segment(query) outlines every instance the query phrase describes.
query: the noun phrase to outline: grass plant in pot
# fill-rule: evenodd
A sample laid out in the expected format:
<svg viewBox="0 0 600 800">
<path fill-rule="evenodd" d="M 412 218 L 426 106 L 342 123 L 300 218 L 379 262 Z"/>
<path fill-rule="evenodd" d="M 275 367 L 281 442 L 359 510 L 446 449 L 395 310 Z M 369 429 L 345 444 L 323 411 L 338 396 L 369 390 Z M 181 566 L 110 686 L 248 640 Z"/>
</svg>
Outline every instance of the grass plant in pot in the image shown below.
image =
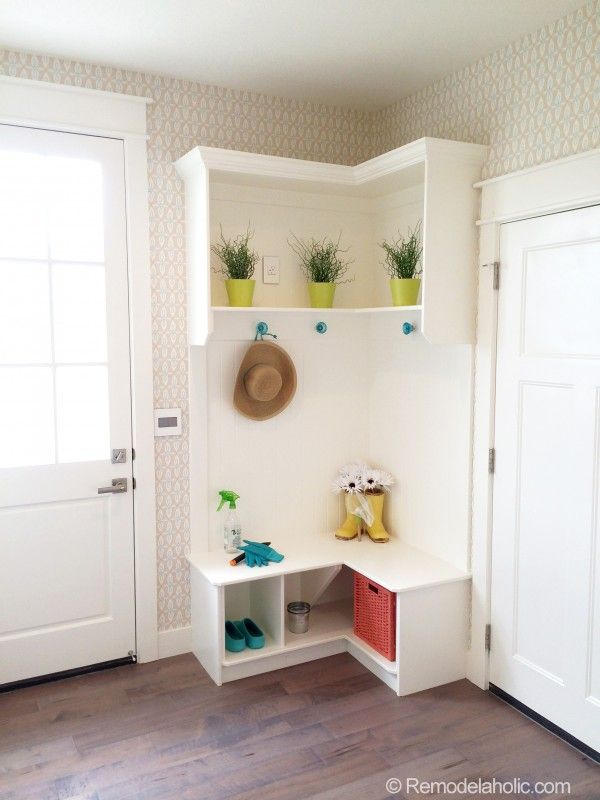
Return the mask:
<svg viewBox="0 0 600 800">
<path fill-rule="evenodd" d="M 288 242 L 291 248 L 300 260 L 300 266 L 307 281 L 311 307 L 316 308 L 332 308 L 336 286 L 354 280 L 346 277 L 351 261 L 345 259 L 343 255 L 346 251 L 340 247 L 341 233 L 336 242 L 325 237 L 319 241 L 313 238 L 302 240 L 294 235 Z"/>
<path fill-rule="evenodd" d="M 226 239 L 221 228 L 219 242 L 211 247 L 212 251 L 221 261 L 221 267 L 215 271 L 221 273 L 225 279 L 225 284 L 230 306 L 239 307 L 252 307 L 255 283 L 252 278 L 258 258 L 258 254 L 250 249 L 249 243 L 253 235 L 249 228 L 244 233 L 232 238 Z"/>
<path fill-rule="evenodd" d="M 420 262 L 423 249 L 421 239 L 421 223 L 419 222 L 413 230 L 409 230 L 406 236 L 399 234 L 397 238 L 390 242 L 384 240 L 380 245 L 386 255 L 384 265 L 390 277 L 390 284 L 393 306 L 412 306 L 417 304 L 421 281 L 422 270 L 420 266 Z"/>
</svg>

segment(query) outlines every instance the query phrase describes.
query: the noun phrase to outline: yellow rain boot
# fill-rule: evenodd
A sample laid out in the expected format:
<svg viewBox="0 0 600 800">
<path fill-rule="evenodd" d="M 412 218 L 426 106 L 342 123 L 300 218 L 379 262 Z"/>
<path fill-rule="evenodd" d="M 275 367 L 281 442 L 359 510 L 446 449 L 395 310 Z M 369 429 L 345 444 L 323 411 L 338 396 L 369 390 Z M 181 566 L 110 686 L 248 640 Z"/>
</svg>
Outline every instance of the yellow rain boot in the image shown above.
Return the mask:
<svg viewBox="0 0 600 800">
<path fill-rule="evenodd" d="M 385 529 L 382 521 L 384 498 L 384 493 L 382 492 L 379 494 L 370 494 L 366 495 L 372 510 L 374 518 L 372 524 L 366 528 L 370 539 L 374 542 L 379 543 L 389 542 L 390 537 L 388 533 Z"/>
<path fill-rule="evenodd" d="M 358 536 L 362 520 L 360 517 L 351 512 L 356 508 L 356 503 L 352 501 L 351 495 L 346 495 L 345 500 L 347 515 L 346 519 L 340 528 L 339 527 L 335 534 L 335 538 L 348 541 L 354 539 Z"/>
</svg>

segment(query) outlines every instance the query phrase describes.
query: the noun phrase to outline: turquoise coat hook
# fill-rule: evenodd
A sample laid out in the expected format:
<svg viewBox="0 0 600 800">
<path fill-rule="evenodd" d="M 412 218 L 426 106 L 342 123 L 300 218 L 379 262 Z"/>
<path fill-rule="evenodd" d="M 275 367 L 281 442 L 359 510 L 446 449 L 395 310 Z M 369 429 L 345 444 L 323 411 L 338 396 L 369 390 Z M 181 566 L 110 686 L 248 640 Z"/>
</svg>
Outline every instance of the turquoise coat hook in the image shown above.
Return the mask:
<svg viewBox="0 0 600 800">
<path fill-rule="evenodd" d="M 405 335 L 409 335 L 411 333 L 416 330 L 416 328 L 414 324 L 408 322 L 404 322 L 402 326 L 402 330 Z"/>
<path fill-rule="evenodd" d="M 320 321 L 316 323 L 315 328 L 316 332 L 320 334 L 323 334 L 327 332 L 327 325 L 324 321 Z"/>
<path fill-rule="evenodd" d="M 254 340 L 257 341 L 262 341 L 265 336 L 271 336 L 274 340 L 278 338 L 276 334 L 270 333 L 268 329 L 268 323 L 261 321 L 256 324 L 256 332 Z"/>
</svg>

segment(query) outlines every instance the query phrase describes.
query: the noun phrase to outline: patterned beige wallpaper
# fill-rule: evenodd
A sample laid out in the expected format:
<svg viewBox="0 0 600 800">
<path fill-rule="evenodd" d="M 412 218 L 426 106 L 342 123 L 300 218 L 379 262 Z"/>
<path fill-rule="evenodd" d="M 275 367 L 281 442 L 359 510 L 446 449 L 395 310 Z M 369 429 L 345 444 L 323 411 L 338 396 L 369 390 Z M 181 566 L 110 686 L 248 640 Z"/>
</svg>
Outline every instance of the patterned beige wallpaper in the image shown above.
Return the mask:
<svg viewBox="0 0 600 800">
<path fill-rule="evenodd" d="M 0 70 L 2 74 L 146 96 L 154 99 L 148 110 L 148 142 L 154 377 L 154 400 L 156 407 L 182 407 L 184 411 L 183 437 L 156 439 L 158 579 L 159 630 L 177 628 L 189 624 L 189 589 L 185 555 L 189 542 L 189 492 L 187 428 L 187 365 L 185 283 L 184 202 L 183 185 L 171 164 L 197 143 L 315 160 L 349 163 L 366 158 L 369 147 L 369 116 L 361 112 L 206 86 L 157 76 L 21 53 L 0 51 Z"/>
<path fill-rule="evenodd" d="M 600 146 L 599 96 L 600 0 L 592 0 L 584 8 L 399 102 L 374 114 L 207 86 L 164 77 L 22 53 L 0 51 L 0 73 L 152 97 L 154 101 L 148 110 L 149 152 L 150 226 L 155 406 L 184 408 L 184 436 L 156 440 L 159 626 L 162 631 L 189 625 L 189 581 L 184 557 L 189 541 L 189 477 L 188 473 L 184 211 L 183 188 L 171 164 L 197 143 L 316 160 L 352 164 L 425 135 L 491 144 L 491 152 L 484 174 L 490 176 Z"/>
<path fill-rule="evenodd" d="M 489 144 L 491 152 L 484 170 L 484 177 L 491 177 L 600 146 L 600 1 L 592 0 L 579 10 L 402 100 L 373 115 L 372 155 L 382 153 L 423 136 L 430 136 Z"/>
</svg>

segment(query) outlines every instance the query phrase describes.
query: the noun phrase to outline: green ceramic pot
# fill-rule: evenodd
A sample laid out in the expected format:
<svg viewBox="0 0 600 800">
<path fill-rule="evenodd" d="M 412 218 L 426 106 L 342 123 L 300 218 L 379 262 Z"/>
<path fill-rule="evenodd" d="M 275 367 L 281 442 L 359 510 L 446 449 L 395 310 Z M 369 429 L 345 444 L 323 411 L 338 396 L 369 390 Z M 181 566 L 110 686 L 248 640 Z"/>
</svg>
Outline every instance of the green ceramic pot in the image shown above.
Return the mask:
<svg viewBox="0 0 600 800">
<path fill-rule="evenodd" d="M 417 305 L 421 281 L 419 278 L 407 279 L 391 278 L 390 283 L 393 306 L 412 306 Z"/>
<path fill-rule="evenodd" d="M 308 285 L 311 307 L 316 308 L 331 308 L 333 305 L 334 296 L 336 287 L 336 283 L 327 283 L 309 282 Z"/>
<path fill-rule="evenodd" d="M 251 307 L 253 303 L 253 297 L 255 286 L 255 279 L 226 279 L 225 284 L 229 301 L 229 305 L 233 307 Z"/>
</svg>

